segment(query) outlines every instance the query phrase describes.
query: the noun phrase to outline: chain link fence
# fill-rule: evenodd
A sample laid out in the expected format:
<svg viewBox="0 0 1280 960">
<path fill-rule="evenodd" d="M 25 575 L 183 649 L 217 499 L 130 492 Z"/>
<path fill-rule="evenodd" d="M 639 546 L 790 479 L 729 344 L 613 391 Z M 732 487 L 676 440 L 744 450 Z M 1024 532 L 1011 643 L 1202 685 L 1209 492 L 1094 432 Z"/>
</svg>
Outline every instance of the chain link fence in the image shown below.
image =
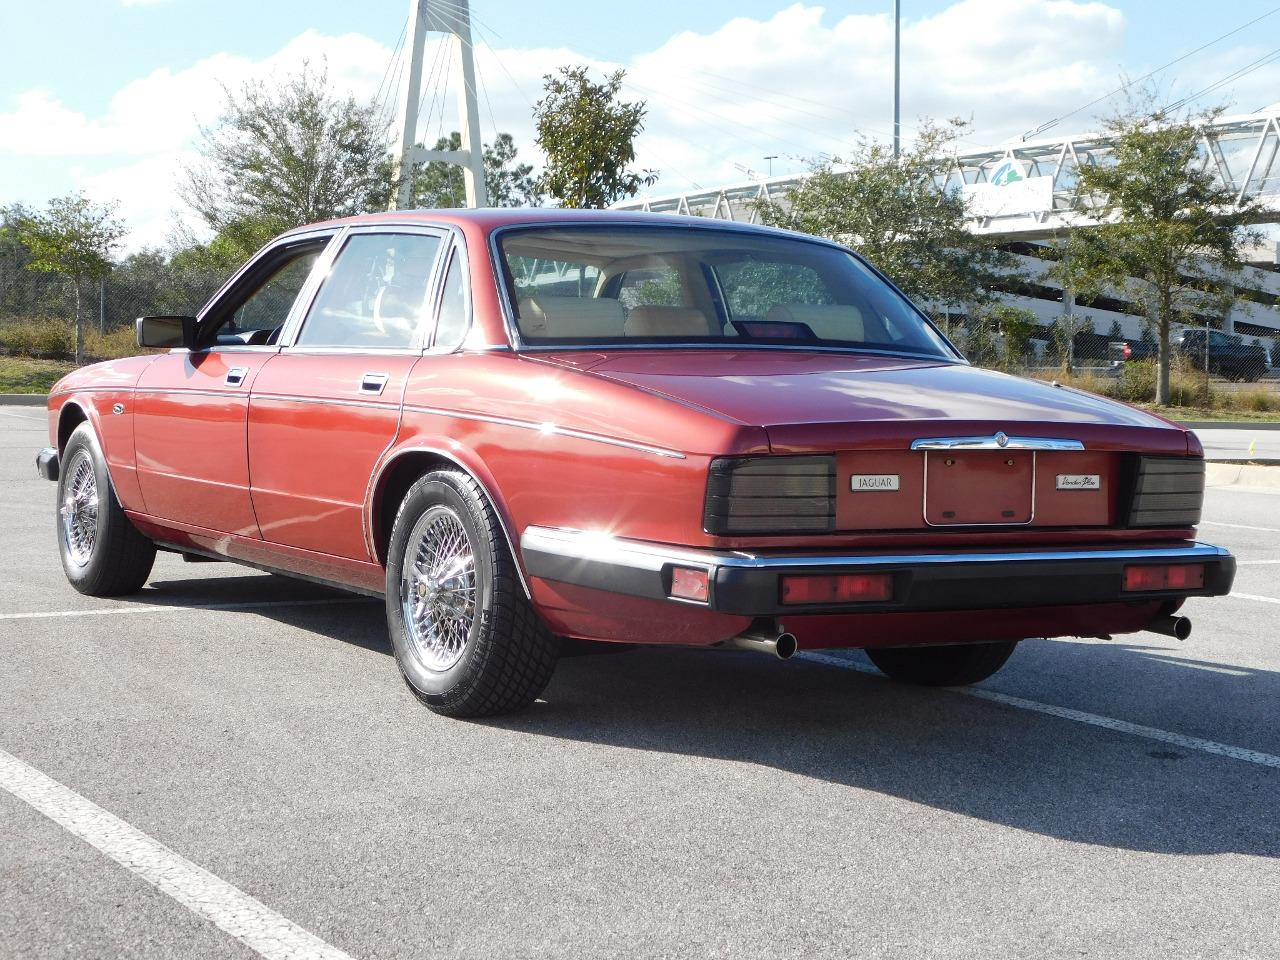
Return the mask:
<svg viewBox="0 0 1280 960">
<path fill-rule="evenodd" d="M 1025 310 L 997 307 L 975 317 L 943 317 L 939 320 L 957 345 L 974 364 L 1019 375 L 1054 381 L 1132 403 L 1154 403 L 1158 381 L 1158 342 L 1153 332 L 1144 325 L 1141 335 L 1127 338 L 1117 328 L 1099 334 L 1088 316 L 1068 317 L 1050 324 L 1037 323 Z M 1280 350 L 1271 339 L 1223 331 L 1216 328 L 1175 325 L 1170 338 L 1170 405 L 1226 414 L 1280 412 Z"/>
<path fill-rule="evenodd" d="M 104 359 L 137 353 L 133 334 L 135 318 L 150 314 L 195 314 L 226 278 L 223 274 L 176 264 L 158 254 L 144 253 L 126 259 L 101 280 L 81 281 L 79 291 L 79 311 L 84 323 L 86 354 L 90 359 Z M 66 361 L 75 355 L 76 282 L 63 275 L 32 272 L 17 264 L 0 261 L 0 349 L 11 354 Z"/>
</svg>

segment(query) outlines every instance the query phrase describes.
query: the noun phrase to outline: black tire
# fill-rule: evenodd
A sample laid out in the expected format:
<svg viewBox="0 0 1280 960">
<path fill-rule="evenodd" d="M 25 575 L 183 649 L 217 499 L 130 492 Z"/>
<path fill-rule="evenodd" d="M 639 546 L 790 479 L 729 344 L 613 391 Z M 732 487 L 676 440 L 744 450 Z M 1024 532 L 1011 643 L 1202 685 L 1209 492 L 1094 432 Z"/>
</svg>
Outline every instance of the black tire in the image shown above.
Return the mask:
<svg viewBox="0 0 1280 960">
<path fill-rule="evenodd" d="M 475 480 L 458 470 L 440 470 L 423 476 L 408 490 L 397 512 L 388 549 L 386 609 L 393 650 L 403 678 L 416 697 L 436 713 L 454 717 L 489 716 L 518 710 L 533 702 L 549 682 L 557 661 L 560 640 L 546 629 L 524 593 L 498 518 Z M 461 524 L 470 548 L 470 573 L 460 580 L 452 576 L 419 578 L 416 587 L 405 586 L 402 576 L 412 538 L 416 557 L 436 522 L 456 531 L 454 520 Z M 439 602 L 449 606 L 438 616 L 428 611 L 421 616 L 438 636 L 451 629 L 453 638 L 464 636 L 460 650 L 431 648 L 429 632 L 406 617 L 405 600 L 423 604 Z M 471 615 L 454 616 L 460 606 Z M 472 596 L 470 606 L 457 598 Z M 454 586 L 442 591 L 440 585 L 452 582 Z"/>
<path fill-rule="evenodd" d="M 1000 669 L 1013 653 L 1019 641 L 936 646 L 867 649 L 866 653 L 879 670 L 895 681 L 924 686 L 960 686 L 975 683 L 990 677 Z"/>
<path fill-rule="evenodd" d="M 156 555 L 156 546 L 136 529 L 124 513 L 111 484 L 104 459 L 91 426 L 86 422 L 77 427 L 68 440 L 60 457 L 56 525 L 60 554 L 64 571 L 71 585 L 82 594 L 102 597 L 132 594 L 140 590 L 150 575 Z M 84 519 L 85 514 L 74 509 L 76 503 L 87 504 L 96 500 L 96 511 L 92 521 Z M 93 496 L 72 497 L 73 487 L 83 493 L 91 475 Z M 73 513 L 80 523 L 77 527 L 69 518 Z M 91 542 L 84 537 L 91 529 Z"/>
</svg>

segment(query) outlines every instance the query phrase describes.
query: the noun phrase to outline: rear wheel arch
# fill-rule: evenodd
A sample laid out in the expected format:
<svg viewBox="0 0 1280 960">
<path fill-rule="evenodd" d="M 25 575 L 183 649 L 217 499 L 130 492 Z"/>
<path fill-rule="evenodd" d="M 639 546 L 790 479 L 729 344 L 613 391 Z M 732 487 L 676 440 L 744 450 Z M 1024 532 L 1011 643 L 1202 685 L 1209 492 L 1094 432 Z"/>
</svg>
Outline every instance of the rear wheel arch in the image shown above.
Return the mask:
<svg viewBox="0 0 1280 960">
<path fill-rule="evenodd" d="M 372 488 L 368 510 L 370 532 L 377 562 L 386 565 L 392 529 L 399 505 L 415 482 L 431 471 L 441 469 L 461 469 L 477 484 L 502 526 L 508 547 L 515 562 L 525 596 L 531 595 L 518 546 L 514 525 L 504 501 L 494 493 L 495 486 L 491 477 L 461 459 L 455 454 L 432 448 L 415 447 L 397 453 L 383 465 Z"/>
</svg>

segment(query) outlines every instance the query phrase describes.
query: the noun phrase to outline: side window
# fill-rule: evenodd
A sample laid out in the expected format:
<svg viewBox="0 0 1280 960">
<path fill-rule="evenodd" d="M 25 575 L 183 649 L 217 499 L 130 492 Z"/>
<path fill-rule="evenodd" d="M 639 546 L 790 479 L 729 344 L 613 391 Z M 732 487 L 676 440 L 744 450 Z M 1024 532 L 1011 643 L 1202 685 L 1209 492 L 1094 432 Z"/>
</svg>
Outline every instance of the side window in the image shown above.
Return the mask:
<svg viewBox="0 0 1280 960">
<path fill-rule="evenodd" d="M 618 293 L 618 298 L 628 310 L 643 306 L 682 306 L 684 301 L 682 289 L 678 272 L 672 266 L 661 266 L 627 271 L 622 277 Z"/>
<path fill-rule="evenodd" d="M 441 240 L 431 235 L 362 233 L 352 235 L 344 245 L 308 313 L 297 341 L 299 346 L 345 346 L 399 348 L 412 347 L 428 307 L 427 295 Z"/>
<path fill-rule="evenodd" d="M 467 301 L 462 272 L 462 255 L 456 248 L 452 255 L 444 283 L 438 320 L 434 340 L 434 347 L 444 349 L 453 349 L 460 345 L 467 331 L 469 324 Z"/>
<path fill-rule="evenodd" d="M 328 239 L 302 244 L 277 253 L 276 264 L 255 280 L 249 278 L 230 293 L 226 307 L 215 305 L 215 312 L 208 322 L 216 328 L 215 343 L 222 345 L 264 344 L 270 342 L 284 324 L 294 303 L 326 244 Z"/>
</svg>

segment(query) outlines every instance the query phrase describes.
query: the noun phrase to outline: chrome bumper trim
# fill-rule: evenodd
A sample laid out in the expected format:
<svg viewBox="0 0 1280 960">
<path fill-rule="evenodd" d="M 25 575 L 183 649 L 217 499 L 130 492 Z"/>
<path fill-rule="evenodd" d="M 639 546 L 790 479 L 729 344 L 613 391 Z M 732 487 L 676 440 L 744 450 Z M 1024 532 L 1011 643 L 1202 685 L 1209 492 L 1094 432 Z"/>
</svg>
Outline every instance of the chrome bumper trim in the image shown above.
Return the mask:
<svg viewBox="0 0 1280 960">
<path fill-rule="evenodd" d="M 537 578 L 653 600 L 689 603 L 669 596 L 673 567 L 705 569 L 710 588 L 705 607 L 728 613 L 756 616 L 821 612 L 825 610 L 780 603 L 780 577 L 791 573 L 832 574 L 860 570 L 891 574 L 895 583 L 892 600 L 884 603 L 838 605 L 832 612 L 955 610 L 1180 599 L 1190 595 L 1213 596 L 1229 592 L 1235 569 L 1234 557 L 1221 547 L 1190 541 L 1164 545 L 939 552 L 811 553 L 764 553 L 697 549 L 621 539 L 590 532 L 530 526 L 520 540 L 526 573 Z M 1182 563 L 1203 562 L 1206 568 L 1204 589 L 1136 593 L 1123 591 L 1123 567 L 1135 563 Z"/>
<path fill-rule="evenodd" d="M 643 569 L 656 569 L 666 564 L 693 566 L 788 570 L 803 567 L 917 565 L 1039 561 L 1112 560 L 1170 562 L 1230 557 L 1229 551 L 1213 545 L 1192 541 L 1169 547 L 1158 546 L 1135 548 L 1095 548 L 1075 550 L 1016 550 L 933 553 L 881 552 L 870 554 L 761 554 L 742 551 L 719 551 L 673 546 L 609 537 L 586 531 L 529 526 L 521 538 L 521 550 L 555 554 L 566 558 L 621 563 Z"/>
</svg>

